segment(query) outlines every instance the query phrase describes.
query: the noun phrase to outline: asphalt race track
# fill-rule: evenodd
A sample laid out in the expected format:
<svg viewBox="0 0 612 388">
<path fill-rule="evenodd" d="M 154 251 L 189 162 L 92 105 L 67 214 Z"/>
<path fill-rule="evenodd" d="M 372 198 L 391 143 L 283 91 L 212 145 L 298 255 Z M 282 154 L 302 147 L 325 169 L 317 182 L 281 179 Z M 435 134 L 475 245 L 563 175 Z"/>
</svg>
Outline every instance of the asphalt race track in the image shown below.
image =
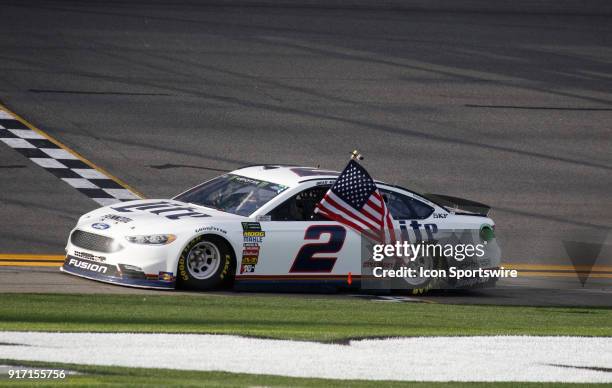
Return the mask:
<svg viewBox="0 0 612 388">
<path fill-rule="evenodd" d="M 566 306 L 581 307 L 587 306 L 612 307 L 612 290 L 609 281 L 594 281 L 585 289 L 575 287 L 575 280 L 569 277 L 552 284 L 546 278 L 517 281 L 503 281 L 496 288 L 475 290 L 433 291 L 429 294 L 416 296 L 396 294 L 392 295 L 336 294 L 297 294 L 283 293 L 283 296 L 315 298 L 360 298 L 369 299 L 375 302 L 465 304 L 490 305 Z M 203 293 L 180 291 L 146 290 L 105 284 L 62 274 L 55 268 L 29 268 L 25 271 L 15 267 L 0 267 L 0 293 L 55 293 L 98 294 L 167 295 L 173 292 L 189 295 L 229 297 L 240 295 L 253 295 L 258 296 L 275 295 L 268 293 L 221 291 Z"/>
<path fill-rule="evenodd" d="M 0 46 L 0 101 L 9 109 L 149 198 L 165 198 L 221 173 L 249 164 L 286 163 L 342 169 L 354 147 L 367 156 L 363 164 L 376 178 L 424 192 L 448 194 L 490 204 L 506 263 L 557 266 L 573 265 L 563 243 L 588 237 L 598 246 L 596 266 L 612 266 L 612 207 L 609 196 L 612 185 L 612 24 L 609 16 L 405 11 L 400 10 L 302 7 L 236 6 L 208 3 L 159 1 L 145 6 L 140 2 L 14 1 L 1 1 Z M 0 143 L 0 254 L 61 255 L 67 235 L 80 215 L 97 207 L 96 203 L 8 147 Z M 605 277 L 582 287 L 574 274 L 561 279 L 524 278 L 525 283 L 459 296 L 435 296 L 428 299 L 474 303 L 511 299 L 519 286 L 549 288 L 538 304 L 579 304 L 610 305 L 610 284 Z M 133 292 L 63 276 L 52 268 L 0 267 L 1 292 L 21 278 L 24 291 Z"/>
</svg>

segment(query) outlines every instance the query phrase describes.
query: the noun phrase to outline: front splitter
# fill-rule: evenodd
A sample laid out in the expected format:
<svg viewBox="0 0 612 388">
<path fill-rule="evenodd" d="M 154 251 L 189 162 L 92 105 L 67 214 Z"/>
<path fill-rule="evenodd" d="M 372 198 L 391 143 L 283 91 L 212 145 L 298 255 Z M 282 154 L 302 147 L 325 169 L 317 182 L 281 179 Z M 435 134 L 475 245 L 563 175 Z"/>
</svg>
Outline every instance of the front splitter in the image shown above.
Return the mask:
<svg viewBox="0 0 612 388">
<path fill-rule="evenodd" d="M 85 271 L 81 271 L 63 266 L 59 268 L 61 272 L 72 275 L 109 284 L 117 285 L 136 288 L 146 289 L 167 290 L 171 290 L 175 289 L 175 282 L 164 282 L 155 280 L 122 278 L 99 275 L 94 276 Z"/>
</svg>

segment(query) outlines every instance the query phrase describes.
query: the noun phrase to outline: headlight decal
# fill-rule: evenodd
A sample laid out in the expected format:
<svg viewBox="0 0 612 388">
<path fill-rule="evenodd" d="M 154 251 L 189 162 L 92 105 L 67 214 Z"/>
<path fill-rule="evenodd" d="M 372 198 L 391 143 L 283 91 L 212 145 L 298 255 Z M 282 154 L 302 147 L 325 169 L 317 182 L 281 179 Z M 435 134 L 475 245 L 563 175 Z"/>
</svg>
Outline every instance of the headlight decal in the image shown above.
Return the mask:
<svg viewBox="0 0 612 388">
<path fill-rule="evenodd" d="M 125 236 L 126 240 L 132 243 L 138 244 L 153 245 L 165 245 L 170 243 L 176 240 L 176 236 L 172 234 L 152 234 L 149 235 Z"/>
</svg>

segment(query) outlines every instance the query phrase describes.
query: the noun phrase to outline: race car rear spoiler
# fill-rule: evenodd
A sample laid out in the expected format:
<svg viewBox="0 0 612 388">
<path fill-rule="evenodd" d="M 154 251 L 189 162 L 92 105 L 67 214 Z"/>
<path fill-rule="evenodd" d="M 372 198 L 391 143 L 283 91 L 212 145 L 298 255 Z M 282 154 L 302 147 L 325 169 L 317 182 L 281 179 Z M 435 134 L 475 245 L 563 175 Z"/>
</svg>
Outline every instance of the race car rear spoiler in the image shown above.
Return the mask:
<svg viewBox="0 0 612 388">
<path fill-rule="evenodd" d="M 474 213 L 478 215 L 487 216 L 491 208 L 490 206 L 477 202 L 469 200 L 456 197 L 438 194 L 432 194 L 428 193 L 423 196 L 428 199 L 437 204 L 442 205 L 450 210 L 456 209 L 461 211 L 465 211 L 470 213 Z"/>
</svg>

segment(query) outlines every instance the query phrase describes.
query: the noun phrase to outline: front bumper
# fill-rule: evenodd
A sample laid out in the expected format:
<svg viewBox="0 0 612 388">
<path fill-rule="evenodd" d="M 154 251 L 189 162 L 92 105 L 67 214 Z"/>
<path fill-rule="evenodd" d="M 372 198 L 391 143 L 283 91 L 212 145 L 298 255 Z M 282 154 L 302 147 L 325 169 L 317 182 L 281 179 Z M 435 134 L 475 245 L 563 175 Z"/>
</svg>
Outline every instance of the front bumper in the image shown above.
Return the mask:
<svg viewBox="0 0 612 388">
<path fill-rule="evenodd" d="M 112 284 L 132 287 L 154 289 L 174 289 L 176 284 L 176 279 L 172 273 L 164 272 L 153 274 L 138 273 L 133 271 L 127 271 L 118 265 L 87 260 L 73 256 L 67 255 L 64 265 L 59 269 L 63 272 L 80 277 Z"/>
</svg>

